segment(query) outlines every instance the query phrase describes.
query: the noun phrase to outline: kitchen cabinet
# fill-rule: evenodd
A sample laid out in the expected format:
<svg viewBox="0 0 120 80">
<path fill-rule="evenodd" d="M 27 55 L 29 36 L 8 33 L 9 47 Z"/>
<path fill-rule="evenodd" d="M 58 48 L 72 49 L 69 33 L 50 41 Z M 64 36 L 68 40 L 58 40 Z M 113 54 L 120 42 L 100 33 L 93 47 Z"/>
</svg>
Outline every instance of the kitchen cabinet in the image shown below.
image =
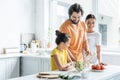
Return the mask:
<svg viewBox="0 0 120 80">
<path fill-rule="evenodd" d="M 11 57 L 9 58 L 0 58 L 0 80 L 4 80 L 16 77 L 19 77 L 19 57 L 13 58 L 15 57 Z"/>
<path fill-rule="evenodd" d="M 5 80 L 5 61 L 2 59 L 0 59 L 0 80 Z"/>
<path fill-rule="evenodd" d="M 21 59 L 21 76 L 29 75 L 34 74 L 40 72 L 46 71 L 50 71 L 50 60 L 49 56 L 47 57 L 43 56 L 45 57 L 41 56 L 22 56 Z"/>
</svg>

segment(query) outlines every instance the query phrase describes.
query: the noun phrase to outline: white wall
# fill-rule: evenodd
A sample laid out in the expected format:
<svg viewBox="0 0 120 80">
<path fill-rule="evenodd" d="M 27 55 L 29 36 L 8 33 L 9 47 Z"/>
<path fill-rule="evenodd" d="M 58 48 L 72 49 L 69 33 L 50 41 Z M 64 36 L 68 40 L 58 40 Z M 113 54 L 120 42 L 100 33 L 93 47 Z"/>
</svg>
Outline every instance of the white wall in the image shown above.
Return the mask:
<svg viewBox="0 0 120 80">
<path fill-rule="evenodd" d="M 35 6 L 35 0 L 0 0 L 0 47 L 4 47 L 15 46 L 19 44 L 20 42 L 20 34 L 23 33 L 34 33 L 35 31 L 34 26 L 35 28 L 35 21 L 34 23 L 35 19 L 34 21 L 35 17 L 35 8 L 34 10 Z"/>
<path fill-rule="evenodd" d="M 15 45 L 15 46 L 19 44 L 20 42 L 20 34 L 23 33 L 35 33 L 36 35 L 36 39 L 38 39 L 40 41 L 44 41 L 48 36 L 48 27 L 50 26 L 49 19 L 50 14 L 49 11 L 49 1 L 52 1 L 50 0 L 0 0 L 0 37 L 0 48 L 3 47 L 10 47 Z M 65 0 L 65 2 L 71 4 L 76 3 L 74 2 L 80 3 L 84 10 L 84 15 L 83 19 L 85 18 L 88 13 L 92 12 L 92 1 L 90 0 Z"/>
</svg>

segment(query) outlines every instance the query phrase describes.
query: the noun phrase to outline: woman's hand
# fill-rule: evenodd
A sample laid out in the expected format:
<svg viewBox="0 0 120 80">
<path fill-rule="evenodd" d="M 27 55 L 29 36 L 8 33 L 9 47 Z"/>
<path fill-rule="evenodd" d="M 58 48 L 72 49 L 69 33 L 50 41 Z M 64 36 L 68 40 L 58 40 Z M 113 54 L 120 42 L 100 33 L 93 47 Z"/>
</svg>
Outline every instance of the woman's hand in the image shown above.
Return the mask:
<svg viewBox="0 0 120 80">
<path fill-rule="evenodd" d="M 98 64 L 106 66 L 108 65 L 105 63 L 101 62 Z"/>
</svg>

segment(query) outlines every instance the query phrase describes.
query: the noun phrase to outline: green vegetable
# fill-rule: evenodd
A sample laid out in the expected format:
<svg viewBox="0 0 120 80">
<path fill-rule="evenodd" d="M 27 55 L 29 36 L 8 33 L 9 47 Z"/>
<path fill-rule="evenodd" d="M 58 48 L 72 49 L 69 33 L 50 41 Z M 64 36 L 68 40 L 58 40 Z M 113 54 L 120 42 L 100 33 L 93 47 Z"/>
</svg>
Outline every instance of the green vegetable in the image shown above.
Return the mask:
<svg viewBox="0 0 120 80">
<path fill-rule="evenodd" d="M 63 79 L 68 80 L 69 76 L 70 75 L 64 74 L 59 74 L 59 78 Z"/>
<path fill-rule="evenodd" d="M 82 71 L 85 67 L 85 63 L 83 62 L 76 62 L 75 65 L 76 70 L 78 71 Z"/>
</svg>

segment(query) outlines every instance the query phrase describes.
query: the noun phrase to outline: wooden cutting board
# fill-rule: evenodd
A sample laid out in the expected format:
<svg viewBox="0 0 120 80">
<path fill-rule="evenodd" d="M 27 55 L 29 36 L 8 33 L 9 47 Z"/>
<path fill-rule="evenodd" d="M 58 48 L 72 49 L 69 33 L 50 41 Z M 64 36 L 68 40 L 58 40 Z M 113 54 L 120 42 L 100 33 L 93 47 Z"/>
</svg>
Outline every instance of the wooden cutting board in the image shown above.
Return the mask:
<svg viewBox="0 0 120 80">
<path fill-rule="evenodd" d="M 40 78 L 46 78 L 51 79 L 55 79 L 59 77 L 57 74 L 38 74 L 37 77 Z"/>
<path fill-rule="evenodd" d="M 50 71 L 48 72 L 40 72 L 39 75 L 50 75 L 54 74 L 59 75 L 60 73 L 61 72 Z"/>
</svg>

